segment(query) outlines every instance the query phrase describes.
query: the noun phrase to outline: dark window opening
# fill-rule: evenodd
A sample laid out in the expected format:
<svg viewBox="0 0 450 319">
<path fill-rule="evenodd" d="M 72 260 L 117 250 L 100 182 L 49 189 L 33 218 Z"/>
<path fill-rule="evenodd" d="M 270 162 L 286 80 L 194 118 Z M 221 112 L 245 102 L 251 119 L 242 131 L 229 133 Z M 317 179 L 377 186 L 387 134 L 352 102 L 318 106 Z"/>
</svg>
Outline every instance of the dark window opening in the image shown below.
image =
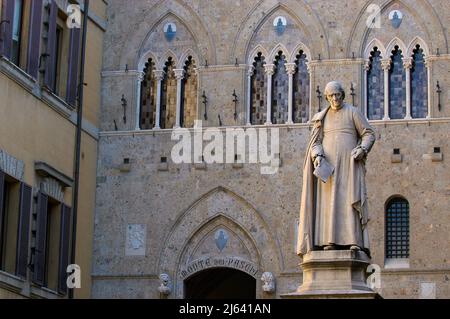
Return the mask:
<svg viewBox="0 0 450 319">
<path fill-rule="evenodd" d="M 53 76 L 55 80 L 53 84 L 54 84 L 52 91 L 57 95 L 59 95 L 60 91 L 59 89 L 60 85 L 59 86 L 60 80 L 60 68 L 61 54 L 61 50 L 62 38 L 63 30 L 61 27 L 57 26 L 56 33 L 56 50 L 57 50 L 55 58 L 55 65 L 54 72 Z"/>
<path fill-rule="evenodd" d="M 397 258 L 409 258 L 410 252 L 410 243 L 409 212 L 409 204 L 407 200 L 400 198 L 394 198 L 387 204 L 386 219 L 386 259 Z"/>
<path fill-rule="evenodd" d="M 56 291 L 58 282 L 58 263 L 59 247 L 60 243 L 59 240 L 60 236 L 59 235 L 61 219 L 60 213 L 61 209 L 61 204 L 55 200 L 49 198 L 47 210 L 47 227 L 46 250 L 45 271 L 45 282 L 44 286 L 52 290 Z"/>
</svg>

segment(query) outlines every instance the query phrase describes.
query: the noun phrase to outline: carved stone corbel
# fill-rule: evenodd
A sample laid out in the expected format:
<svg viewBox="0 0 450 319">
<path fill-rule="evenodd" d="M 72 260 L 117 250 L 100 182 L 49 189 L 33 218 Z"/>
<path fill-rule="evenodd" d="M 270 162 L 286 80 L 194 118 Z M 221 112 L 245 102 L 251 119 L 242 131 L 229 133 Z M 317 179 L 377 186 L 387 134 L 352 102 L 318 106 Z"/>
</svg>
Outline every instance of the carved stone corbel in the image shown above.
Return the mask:
<svg viewBox="0 0 450 319">
<path fill-rule="evenodd" d="M 263 280 L 263 284 L 262 288 L 265 293 L 271 294 L 275 293 L 276 288 L 275 277 L 271 272 L 264 272 L 261 278 L 262 282 Z"/>
<path fill-rule="evenodd" d="M 172 290 L 172 284 L 170 278 L 171 277 L 167 274 L 160 274 L 159 277 L 160 281 L 160 285 L 158 289 L 161 295 L 165 297 L 169 296 L 171 294 Z"/>
</svg>

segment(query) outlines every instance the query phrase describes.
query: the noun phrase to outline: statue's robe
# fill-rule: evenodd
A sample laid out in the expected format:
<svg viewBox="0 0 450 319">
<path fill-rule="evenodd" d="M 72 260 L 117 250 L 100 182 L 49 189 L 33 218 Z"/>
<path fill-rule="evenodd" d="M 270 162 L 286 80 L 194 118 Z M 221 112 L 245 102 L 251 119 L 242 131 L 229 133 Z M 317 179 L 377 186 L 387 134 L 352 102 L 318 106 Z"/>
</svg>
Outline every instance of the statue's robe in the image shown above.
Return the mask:
<svg viewBox="0 0 450 319">
<path fill-rule="evenodd" d="M 299 256 L 302 256 L 316 248 L 330 245 L 351 246 L 358 246 L 370 252 L 367 226 L 368 222 L 367 199 L 365 180 L 365 159 L 358 161 L 353 158 L 351 153 L 359 145 L 370 151 L 374 144 L 376 139 L 374 131 L 360 111 L 351 105 L 345 104 L 341 109 L 335 110 L 330 107 L 314 116 L 312 122 L 314 126 L 308 147 L 304 165 L 298 243 L 297 247 Z M 324 155 L 326 160 L 335 168 L 335 172 L 325 184 L 313 175 L 314 169 L 313 159 L 319 154 Z"/>
</svg>

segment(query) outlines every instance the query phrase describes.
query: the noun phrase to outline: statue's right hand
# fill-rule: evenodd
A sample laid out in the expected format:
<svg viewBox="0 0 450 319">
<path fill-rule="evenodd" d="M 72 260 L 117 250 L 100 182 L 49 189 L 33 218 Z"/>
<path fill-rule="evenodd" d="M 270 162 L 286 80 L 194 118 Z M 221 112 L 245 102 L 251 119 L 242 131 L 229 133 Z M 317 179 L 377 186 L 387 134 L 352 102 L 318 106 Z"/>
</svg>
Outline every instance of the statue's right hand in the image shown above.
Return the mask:
<svg viewBox="0 0 450 319">
<path fill-rule="evenodd" d="M 321 163 L 323 159 L 323 157 L 321 156 L 317 156 L 314 162 L 314 167 L 316 168 L 320 167 Z"/>
</svg>

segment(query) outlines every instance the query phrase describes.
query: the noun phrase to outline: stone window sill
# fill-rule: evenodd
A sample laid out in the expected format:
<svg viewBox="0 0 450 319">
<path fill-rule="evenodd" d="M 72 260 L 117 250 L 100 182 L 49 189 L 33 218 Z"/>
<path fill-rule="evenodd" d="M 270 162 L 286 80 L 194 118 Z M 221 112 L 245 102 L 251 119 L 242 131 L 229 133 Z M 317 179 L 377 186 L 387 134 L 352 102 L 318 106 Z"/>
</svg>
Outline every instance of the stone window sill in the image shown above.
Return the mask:
<svg viewBox="0 0 450 319">
<path fill-rule="evenodd" d="M 74 108 L 71 106 L 58 96 L 44 87 L 43 89 L 42 87 L 42 99 L 44 102 L 58 113 L 67 118 L 71 118 L 70 117 Z"/>
<path fill-rule="evenodd" d="M 18 294 L 21 294 L 22 290 L 23 290 L 25 285 L 25 281 L 20 278 L 8 273 L 1 271 L 0 272 L 0 287 Z"/>
<path fill-rule="evenodd" d="M 32 286 L 31 289 L 31 296 L 33 297 L 35 296 L 39 298 L 48 299 L 65 299 L 67 298 L 50 289 L 44 287 L 40 287 Z"/>
<path fill-rule="evenodd" d="M 397 259 L 393 258 L 391 259 L 386 259 L 385 262 L 385 269 L 408 269 L 410 268 L 410 264 L 409 259 L 405 258 L 401 258 Z"/>
<path fill-rule="evenodd" d="M 428 123 L 431 121 L 441 119 L 439 118 L 415 118 L 411 119 L 402 119 L 376 120 L 369 120 L 369 123 L 374 124 L 406 124 L 410 123 L 414 124 L 421 123 Z"/>
<path fill-rule="evenodd" d="M 163 172 L 168 172 L 169 170 L 169 168 L 168 163 L 160 163 L 158 166 L 158 171 Z"/>
<path fill-rule="evenodd" d="M 433 162 L 443 162 L 444 158 L 443 159 L 443 154 L 439 153 L 435 153 L 433 154 L 425 154 L 423 155 L 423 159 L 426 160 Z"/>
<path fill-rule="evenodd" d="M 30 75 L 10 61 L 6 58 L 2 56 L 0 59 L 0 71 L 23 87 L 27 90 L 31 92 L 35 92 L 37 88 L 39 91 L 38 85 L 35 79 Z"/>
<path fill-rule="evenodd" d="M 0 287 L 17 294 L 26 298 L 31 298 L 54 299 L 65 299 L 65 297 L 47 288 L 35 286 L 24 280 L 11 274 L 1 271 L 0 272 Z"/>
</svg>

